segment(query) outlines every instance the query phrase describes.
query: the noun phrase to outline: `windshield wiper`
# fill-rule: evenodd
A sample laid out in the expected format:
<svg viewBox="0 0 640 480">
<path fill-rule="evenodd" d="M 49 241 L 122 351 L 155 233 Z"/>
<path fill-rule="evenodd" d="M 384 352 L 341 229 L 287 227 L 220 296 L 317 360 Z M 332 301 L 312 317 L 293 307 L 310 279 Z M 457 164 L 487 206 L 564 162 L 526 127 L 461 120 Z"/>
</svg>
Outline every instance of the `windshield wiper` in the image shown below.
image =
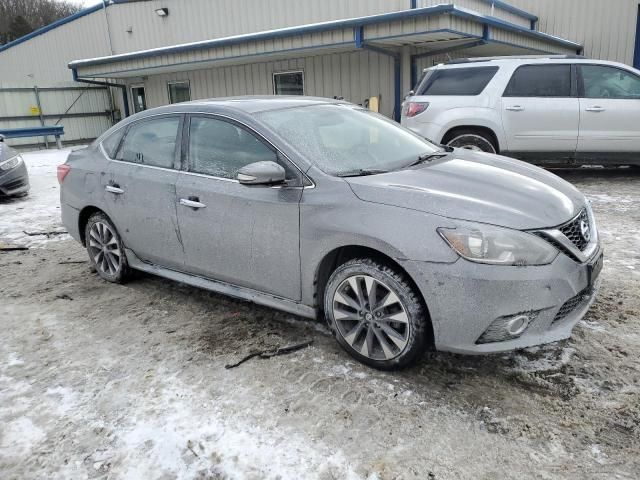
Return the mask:
<svg viewBox="0 0 640 480">
<path fill-rule="evenodd" d="M 373 175 L 379 174 L 388 173 L 388 170 L 378 169 L 359 169 L 355 170 L 344 172 L 337 174 L 338 177 L 353 177 Z"/>
<path fill-rule="evenodd" d="M 435 159 L 444 157 L 448 155 L 448 153 L 443 151 L 438 151 L 438 152 L 422 154 L 423 155 L 418 156 L 417 160 L 410 164 L 406 168 L 412 167 Z"/>
</svg>

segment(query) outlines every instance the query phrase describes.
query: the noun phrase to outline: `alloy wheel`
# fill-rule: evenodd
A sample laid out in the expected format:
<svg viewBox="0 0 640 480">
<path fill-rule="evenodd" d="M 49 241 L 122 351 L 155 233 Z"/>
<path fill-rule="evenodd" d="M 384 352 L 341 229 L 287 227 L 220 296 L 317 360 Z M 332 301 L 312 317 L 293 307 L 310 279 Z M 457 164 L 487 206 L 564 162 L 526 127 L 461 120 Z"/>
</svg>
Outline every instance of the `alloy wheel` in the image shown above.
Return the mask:
<svg viewBox="0 0 640 480">
<path fill-rule="evenodd" d="M 116 234 L 108 224 L 101 222 L 96 222 L 91 227 L 89 231 L 89 252 L 97 268 L 105 274 L 113 276 L 117 274 L 120 269 L 121 261 L 121 252 Z"/>
<path fill-rule="evenodd" d="M 339 335 L 357 352 L 364 356 L 374 360 L 390 360 L 401 354 L 408 344 L 411 326 L 405 307 L 399 297 L 384 283 L 368 275 L 355 275 L 344 280 L 336 290 L 332 301 L 332 312 Z"/>
</svg>

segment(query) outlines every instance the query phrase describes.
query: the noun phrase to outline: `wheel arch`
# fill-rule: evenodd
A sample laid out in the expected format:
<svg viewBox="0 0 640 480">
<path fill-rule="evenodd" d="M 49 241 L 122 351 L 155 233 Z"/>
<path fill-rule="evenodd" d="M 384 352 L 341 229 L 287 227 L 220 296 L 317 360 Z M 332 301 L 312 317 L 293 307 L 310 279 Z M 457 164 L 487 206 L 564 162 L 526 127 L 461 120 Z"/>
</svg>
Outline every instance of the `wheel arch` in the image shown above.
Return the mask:
<svg viewBox="0 0 640 480">
<path fill-rule="evenodd" d="M 457 125 L 449 128 L 446 132 L 442 138 L 442 143 L 445 144 L 451 139 L 455 138 L 457 132 L 468 131 L 470 130 L 484 133 L 488 135 L 492 138 L 498 154 L 499 154 L 502 148 L 501 142 L 496 132 L 493 128 L 487 126 L 477 125 L 469 124 L 471 125 Z"/>
<path fill-rule="evenodd" d="M 314 284 L 314 299 L 319 311 L 322 312 L 324 295 L 328 281 L 332 273 L 341 265 L 352 259 L 359 258 L 368 258 L 381 263 L 395 270 L 405 276 L 411 286 L 419 297 L 427 314 L 427 324 L 428 332 L 427 345 L 429 349 L 433 349 L 435 340 L 434 332 L 428 305 L 421 290 L 411 275 L 403 266 L 390 256 L 374 248 L 361 245 L 344 245 L 333 249 L 324 255 L 316 269 Z"/>
<path fill-rule="evenodd" d="M 87 223 L 89 219 L 93 214 L 98 212 L 103 213 L 108 216 L 103 210 L 97 207 L 93 206 L 86 206 L 79 212 L 78 223 L 78 228 L 82 246 L 86 246 L 85 230 Z"/>
</svg>

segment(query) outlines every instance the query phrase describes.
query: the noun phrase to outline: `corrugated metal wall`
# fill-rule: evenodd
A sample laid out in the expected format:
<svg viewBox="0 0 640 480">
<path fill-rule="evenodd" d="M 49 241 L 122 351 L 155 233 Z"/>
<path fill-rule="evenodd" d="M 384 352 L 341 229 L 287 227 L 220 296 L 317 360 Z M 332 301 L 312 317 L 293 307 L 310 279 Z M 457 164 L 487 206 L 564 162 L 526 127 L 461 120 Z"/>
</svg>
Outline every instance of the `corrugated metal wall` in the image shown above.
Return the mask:
<svg viewBox="0 0 640 480">
<path fill-rule="evenodd" d="M 539 16 L 539 30 L 558 36 L 579 42 L 585 46 L 585 55 L 592 58 L 603 59 L 622 62 L 631 65 L 633 64 L 634 44 L 639 1 L 635 0 L 508 0 L 511 4 L 525 10 L 530 11 Z"/>
<path fill-rule="evenodd" d="M 454 3 L 456 6 L 473 10 L 484 15 L 488 15 L 496 17 L 511 23 L 530 28 L 530 21 L 520 16 L 496 7 L 492 8 L 492 4 L 478 0 L 454 0 L 450 2 L 435 0 L 417 0 L 417 7 L 426 7 L 444 3 Z M 532 10 L 522 9 L 535 15 L 535 11 Z M 506 2 L 510 4 L 514 2 Z"/>
<path fill-rule="evenodd" d="M 223 67 L 172 74 L 150 76 L 145 82 L 148 107 L 165 105 L 169 102 L 168 98 L 167 81 L 190 80 L 192 99 L 199 99 L 249 94 L 273 94 L 273 73 L 301 69 L 304 73 L 304 82 L 305 94 L 324 97 L 343 96 L 346 100 L 360 104 L 368 97 L 381 95 L 381 113 L 391 116 L 394 105 L 393 94 L 393 60 L 388 56 L 366 51 L 307 57 L 281 61 L 257 63 L 249 65 Z M 140 84 L 134 80 L 131 84 Z"/>
<path fill-rule="evenodd" d="M 108 90 L 102 88 L 88 87 L 80 87 L 76 84 L 69 84 L 67 89 L 41 89 L 39 93 L 41 112 L 44 117 L 44 123 L 48 126 L 60 125 L 64 126 L 65 134 L 62 138 L 63 142 L 81 142 L 85 140 L 95 138 L 111 126 L 111 106 Z M 37 127 L 41 126 L 40 117 L 36 109 L 38 105 L 34 90 L 14 89 L 15 85 L 0 84 L 0 128 L 5 129 Z M 42 138 L 35 138 L 7 139 L 7 143 L 14 146 L 27 145 L 33 145 L 42 142 Z M 73 115 L 72 117 L 60 118 L 63 114 Z M 48 140 L 53 141 L 53 137 Z"/>
</svg>

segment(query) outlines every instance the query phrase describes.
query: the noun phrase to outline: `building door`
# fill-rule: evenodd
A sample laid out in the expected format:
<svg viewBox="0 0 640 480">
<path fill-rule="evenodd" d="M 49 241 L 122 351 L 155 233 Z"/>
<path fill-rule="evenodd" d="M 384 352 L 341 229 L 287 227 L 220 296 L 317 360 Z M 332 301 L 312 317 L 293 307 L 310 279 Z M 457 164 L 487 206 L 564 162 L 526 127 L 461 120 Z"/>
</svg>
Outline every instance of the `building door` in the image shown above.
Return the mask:
<svg viewBox="0 0 640 480">
<path fill-rule="evenodd" d="M 143 111 L 147 109 L 145 89 L 144 85 L 136 85 L 131 87 L 132 99 L 133 100 L 134 112 L 137 113 Z"/>
<path fill-rule="evenodd" d="M 502 102 L 502 118 L 509 152 L 552 152 L 564 159 L 570 159 L 574 156 L 577 144 L 579 121 L 579 103 L 572 84 L 572 67 L 568 64 L 521 65 L 514 73 L 503 95 Z"/>
</svg>

